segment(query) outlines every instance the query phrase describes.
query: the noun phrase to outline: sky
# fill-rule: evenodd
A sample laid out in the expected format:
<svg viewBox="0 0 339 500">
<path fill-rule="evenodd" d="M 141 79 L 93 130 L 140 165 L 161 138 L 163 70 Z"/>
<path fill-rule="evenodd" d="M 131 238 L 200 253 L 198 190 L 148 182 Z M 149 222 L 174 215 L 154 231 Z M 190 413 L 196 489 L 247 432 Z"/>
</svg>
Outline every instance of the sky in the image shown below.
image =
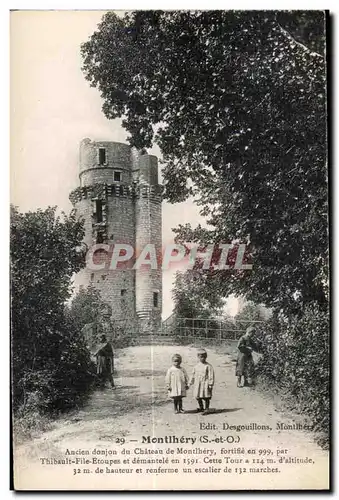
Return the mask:
<svg viewBox="0 0 339 500">
<path fill-rule="evenodd" d="M 79 11 L 19 11 L 11 12 L 10 72 L 11 82 L 10 110 L 11 126 L 10 162 L 11 202 L 22 211 L 34 210 L 56 205 L 61 210 L 69 212 L 72 206 L 68 198 L 70 191 L 78 186 L 78 169 L 79 143 L 86 136 L 94 140 L 126 142 L 127 133 L 121 126 L 121 120 L 107 120 L 101 111 L 102 101 L 97 90 L 90 87 L 81 70 L 80 45 L 91 36 L 105 11 Z M 177 204 L 163 203 L 163 243 L 173 242 L 172 228 L 181 223 L 190 223 L 194 226 L 203 220 L 192 200 Z M 163 273 L 163 318 L 169 317 L 173 307 L 171 293 L 174 271 L 170 270 Z M 228 310 L 233 315 L 237 310 L 237 302 L 231 299 L 228 303 Z M 160 150 L 155 147 L 149 152 L 161 158 Z"/>
</svg>

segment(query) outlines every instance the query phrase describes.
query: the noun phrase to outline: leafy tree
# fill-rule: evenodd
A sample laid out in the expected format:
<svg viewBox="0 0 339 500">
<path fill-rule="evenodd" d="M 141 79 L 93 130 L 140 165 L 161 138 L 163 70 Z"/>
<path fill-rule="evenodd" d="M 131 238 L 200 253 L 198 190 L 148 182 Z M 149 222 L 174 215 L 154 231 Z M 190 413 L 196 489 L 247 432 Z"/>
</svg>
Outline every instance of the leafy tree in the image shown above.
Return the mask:
<svg viewBox="0 0 339 500">
<path fill-rule="evenodd" d="M 187 271 L 184 273 L 177 272 L 175 276 L 174 286 L 172 292 L 174 304 L 174 312 L 177 317 L 186 318 L 208 318 L 220 314 L 222 308 L 225 303 L 218 293 L 209 288 L 209 283 L 204 280 L 204 276 L 196 271 Z M 206 293 L 207 287 L 209 293 Z"/>
<path fill-rule="evenodd" d="M 72 301 L 68 310 L 69 316 L 74 319 L 77 323 L 80 330 L 86 325 L 92 323 L 98 322 L 104 303 L 102 300 L 100 293 L 95 287 L 90 285 L 87 288 L 81 287 L 79 291 Z"/>
<path fill-rule="evenodd" d="M 179 226 L 177 238 L 181 241 L 197 241 L 202 244 L 237 241 L 248 243 L 254 270 L 241 273 L 226 271 L 206 272 L 213 288 L 225 297 L 233 293 L 274 308 L 282 308 L 286 313 L 301 314 L 305 304 L 315 301 L 325 310 L 328 302 L 328 267 L 326 135 L 324 34 L 326 17 L 322 11 L 140 11 L 130 13 L 121 19 L 111 13 L 105 15 L 97 30 L 82 47 L 85 75 L 91 84 L 98 88 L 104 101 L 103 110 L 107 118 L 124 117 L 123 124 L 130 134 L 130 143 L 140 149 L 147 148 L 156 143 L 161 149 L 164 161 L 165 197 L 172 202 L 182 201 L 194 194 L 208 222 L 209 229 Z"/>
<path fill-rule="evenodd" d="M 112 319 L 112 310 L 110 305 L 103 300 L 99 291 L 92 284 L 86 288 L 82 287 L 72 301 L 67 311 L 67 315 L 75 322 L 82 333 L 82 337 L 91 351 L 95 351 L 98 346 L 102 334 L 104 334 L 113 341 L 113 345 L 114 349 L 124 348 L 131 344 L 136 335 L 135 326 L 136 318 L 132 318 L 128 316 L 122 320 Z"/>
<path fill-rule="evenodd" d="M 79 401 L 90 386 L 91 379 L 89 354 L 84 344 L 76 323 L 65 316 L 65 303 L 70 295 L 70 284 L 72 275 L 84 266 L 84 258 L 75 251 L 83 236 L 83 226 L 73 215 L 56 216 L 56 207 L 21 214 L 16 207 L 11 207 L 11 213 L 11 317 L 12 347 L 12 387 L 14 408 L 29 409 L 33 408 L 39 411 L 67 408 Z"/>
<path fill-rule="evenodd" d="M 322 432 L 319 436 L 321 445 L 328 447 L 329 443 L 330 413 L 330 358 L 329 315 L 318 307 L 317 304 L 310 304 L 305 309 L 303 316 L 297 318 L 293 316 L 289 318 L 275 314 L 265 323 L 264 328 L 259 331 L 262 357 L 257 368 L 260 375 L 269 382 L 270 386 L 279 390 L 288 406 L 294 411 L 298 411 L 309 416 L 315 430 Z"/>
<path fill-rule="evenodd" d="M 234 318 L 237 324 L 242 325 L 246 328 L 250 324 L 249 322 L 265 321 L 266 317 L 263 313 L 261 308 L 257 305 L 252 302 L 247 302 L 239 313 Z"/>
<path fill-rule="evenodd" d="M 183 272 L 176 272 L 172 294 L 174 303 L 173 316 L 171 326 L 172 330 L 177 336 L 177 342 L 203 337 L 208 338 L 218 338 L 220 330 L 220 322 L 214 319 L 221 315 L 224 304 L 224 300 L 213 290 L 209 288 L 209 283 L 205 279 L 205 275 L 198 269 Z M 230 325 L 225 321 L 225 327 Z M 209 293 L 205 292 L 209 289 Z"/>
</svg>

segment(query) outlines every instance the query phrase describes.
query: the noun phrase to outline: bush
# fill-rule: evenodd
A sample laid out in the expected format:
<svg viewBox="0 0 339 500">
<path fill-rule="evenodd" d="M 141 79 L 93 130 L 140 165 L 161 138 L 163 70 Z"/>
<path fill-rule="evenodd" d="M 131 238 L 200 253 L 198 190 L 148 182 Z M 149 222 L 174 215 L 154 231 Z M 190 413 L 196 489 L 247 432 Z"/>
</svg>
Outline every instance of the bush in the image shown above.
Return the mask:
<svg viewBox="0 0 339 500">
<path fill-rule="evenodd" d="M 330 410 L 330 387 L 329 328 L 329 314 L 314 304 L 306 307 L 301 316 L 295 316 L 290 319 L 275 316 L 270 319 L 265 326 L 265 331 L 261 332 L 260 340 L 262 356 L 257 367 L 259 375 L 279 389 L 283 389 L 290 399 L 290 401 L 298 411 L 308 415 L 313 425 L 314 430 L 322 432 L 328 441 Z"/>
<path fill-rule="evenodd" d="M 56 206 L 34 212 L 21 213 L 13 206 L 11 212 L 11 288 L 12 394 L 13 409 L 16 422 L 20 423 L 17 428 L 39 426 L 45 416 L 58 413 L 77 405 L 84 400 L 91 388 L 94 378 L 93 364 L 90 359 L 90 354 L 85 345 L 77 322 L 65 313 L 65 304 L 70 296 L 71 277 L 85 266 L 84 256 L 76 250 L 84 235 L 83 225 L 73 214 L 56 216 Z"/>
<path fill-rule="evenodd" d="M 135 334 L 135 333 L 128 331 L 121 331 L 123 332 L 118 332 L 118 334 L 113 340 L 113 346 L 114 350 L 116 349 L 120 349 L 128 347 L 134 344 Z"/>
<path fill-rule="evenodd" d="M 29 413 L 51 414 L 66 410 L 78 405 L 85 400 L 93 385 L 95 377 L 95 367 L 90 358 L 90 354 L 84 343 L 82 337 L 79 332 L 74 333 L 74 327 L 69 331 L 71 325 L 65 323 L 63 332 L 54 332 L 54 345 L 52 350 L 45 349 L 45 355 L 37 356 L 30 367 L 27 362 L 22 370 L 13 369 L 13 404 L 14 410 L 20 417 Z"/>
</svg>

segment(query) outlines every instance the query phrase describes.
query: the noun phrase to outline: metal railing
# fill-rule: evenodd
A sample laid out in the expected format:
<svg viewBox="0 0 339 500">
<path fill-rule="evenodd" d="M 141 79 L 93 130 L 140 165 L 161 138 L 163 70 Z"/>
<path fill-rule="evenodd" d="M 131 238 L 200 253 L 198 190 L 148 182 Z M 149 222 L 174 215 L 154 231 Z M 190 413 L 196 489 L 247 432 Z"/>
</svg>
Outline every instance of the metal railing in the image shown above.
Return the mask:
<svg viewBox="0 0 339 500">
<path fill-rule="evenodd" d="M 172 336 L 185 338 L 189 337 L 199 339 L 220 339 L 218 340 L 228 339 L 237 340 L 244 334 L 248 326 L 258 326 L 264 323 L 264 321 L 254 320 L 240 320 L 231 322 L 216 318 L 217 319 L 189 318 L 181 318 L 171 317 L 172 321 L 168 322 L 164 321 L 159 335 L 166 336 Z"/>
<path fill-rule="evenodd" d="M 231 321 L 218 318 L 211 318 L 207 319 L 203 318 L 179 318 L 172 315 L 157 328 L 143 329 L 139 329 L 137 326 L 123 320 L 115 322 L 116 335 L 130 335 L 133 337 L 146 337 L 150 336 L 157 337 L 179 337 L 185 339 L 191 338 L 196 339 L 237 340 L 244 334 L 248 326 L 259 326 L 265 321 L 251 320 L 238 320 Z"/>
</svg>

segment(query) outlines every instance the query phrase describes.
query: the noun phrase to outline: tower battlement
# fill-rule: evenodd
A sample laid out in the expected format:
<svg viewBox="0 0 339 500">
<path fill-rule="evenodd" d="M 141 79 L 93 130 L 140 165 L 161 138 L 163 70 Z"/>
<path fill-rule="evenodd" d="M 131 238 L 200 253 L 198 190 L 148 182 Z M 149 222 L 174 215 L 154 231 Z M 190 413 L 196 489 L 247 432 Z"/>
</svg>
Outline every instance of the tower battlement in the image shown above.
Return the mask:
<svg viewBox="0 0 339 500">
<path fill-rule="evenodd" d="M 79 186 L 70 193 L 70 199 L 79 217 L 83 219 L 85 232 L 84 242 L 89 249 L 96 244 L 107 244 L 111 246 L 122 242 L 131 246 L 135 249 L 142 248 L 149 243 L 153 243 L 158 253 L 162 251 L 161 224 L 162 187 L 158 182 L 158 161 L 156 156 L 140 153 L 126 144 L 106 141 L 93 141 L 87 138 L 80 142 L 79 169 Z M 155 330 L 161 323 L 162 293 L 162 280 L 161 271 L 124 269 L 105 270 L 94 272 L 86 267 L 76 276 L 76 283 L 87 286 L 91 284 L 99 290 L 103 300 L 112 307 L 112 318 L 119 321 L 128 318 L 135 321 L 143 329 Z"/>
<path fill-rule="evenodd" d="M 143 197 L 149 197 L 152 201 L 161 203 L 162 199 L 162 192 L 163 190 L 161 185 L 150 186 L 146 185 L 136 185 L 135 183 L 132 185 L 102 184 L 98 183 L 90 186 L 79 187 L 75 189 L 70 193 L 69 198 L 73 205 L 83 199 L 94 198 L 100 198 L 104 199 L 108 197 L 121 196 L 134 198 Z"/>
</svg>

